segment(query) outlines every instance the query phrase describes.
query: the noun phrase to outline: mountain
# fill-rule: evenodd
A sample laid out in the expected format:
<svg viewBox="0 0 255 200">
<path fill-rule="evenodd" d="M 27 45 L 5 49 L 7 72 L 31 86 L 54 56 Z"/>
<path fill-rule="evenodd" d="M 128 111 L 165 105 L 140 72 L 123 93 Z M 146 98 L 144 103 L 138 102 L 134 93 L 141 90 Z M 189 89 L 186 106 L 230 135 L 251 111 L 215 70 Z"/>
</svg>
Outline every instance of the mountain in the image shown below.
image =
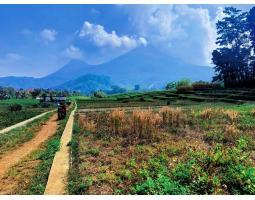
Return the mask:
<svg viewBox="0 0 255 200">
<path fill-rule="evenodd" d="M 140 47 L 121 56 L 107 63 L 100 65 L 95 71 L 90 73 L 103 74 L 109 76 L 115 82 L 122 86 L 132 86 L 135 84 L 139 84 L 145 87 L 149 87 L 156 88 L 161 87 L 167 83 L 171 81 L 176 81 L 185 78 L 191 79 L 193 81 L 197 81 L 202 80 L 207 81 L 211 81 L 213 74 L 213 69 L 207 66 L 199 66 L 185 63 L 179 60 L 169 56 L 159 51 L 155 48 L 151 46 L 146 47 Z"/>
<path fill-rule="evenodd" d="M 89 74 L 80 77 L 74 80 L 72 80 L 58 86 L 54 87 L 54 89 L 65 89 L 71 91 L 76 91 L 80 92 L 84 94 L 88 94 L 94 91 L 101 90 L 110 90 L 112 85 L 113 85 L 111 82 L 109 77 L 105 76 L 101 76 Z"/>
<path fill-rule="evenodd" d="M 213 73 L 213 69 L 207 66 L 199 66 L 185 63 L 166 54 L 151 46 L 139 47 L 125 54 L 106 63 L 98 65 L 89 65 L 82 61 L 76 60 L 72 60 L 64 66 L 55 72 L 47 76 L 41 78 L 23 77 L 6 77 L 0 78 L 0 86 L 11 86 L 17 88 L 34 88 L 38 87 L 47 88 L 63 87 L 71 88 L 75 88 L 75 85 L 79 85 L 79 88 L 86 87 L 88 77 L 81 77 L 87 74 L 94 75 L 108 76 L 114 84 L 123 87 L 132 87 L 136 84 L 140 84 L 144 88 L 150 89 L 163 87 L 167 82 L 181 80 L 179 79 L 187 78 L 196 81 L 200 80 L 209 81 L 212 79 Z M 99 85 L 101 85 L 100 81 Z"/>
</svg>

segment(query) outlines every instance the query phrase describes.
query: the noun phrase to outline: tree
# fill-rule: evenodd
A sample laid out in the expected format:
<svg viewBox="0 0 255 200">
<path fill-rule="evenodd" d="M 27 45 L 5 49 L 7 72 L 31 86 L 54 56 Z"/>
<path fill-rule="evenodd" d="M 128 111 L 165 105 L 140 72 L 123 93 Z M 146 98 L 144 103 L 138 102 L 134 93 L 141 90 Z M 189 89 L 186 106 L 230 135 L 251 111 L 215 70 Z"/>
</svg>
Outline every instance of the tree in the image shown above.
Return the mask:
<svg viewBox="0 0 255 200">
<path fill-rule="evenodd" d="M 167 84 L 165 89 L 168 90 L 172 90 L 176 89 L 176 82 L 171 82 Z"/>
<path fill-rule="evenodd" d="M 216 42 L 219 46 L 212 54 L 212 60 L 215 65 L 215 72 L 216 74 L 213 80 L 216 81 L 224 81 L 224 85 L 228 87 L 235 87 L 246 86 L 249 75 L 248 64 L 250 52 L 249 41 L 250 43 L 249 36 L 247 26 L 247 12 L 243 12 L 233 7 L 226 7 L 224 11 L 225 17 L 216 23 L 218 37 Z"/>
<path fill-rule="evenodd" d="M 137 83 L 134 87 L 135 92 L 136 91 L 140 90 L 140 85 L 138 84 Z"/>
<path fill-rule="evenodd" d="M 250 34 L 251 46 L 250 65 L 249 67 L 250 75 L 250 84 L 253 85 L 255 84 L 255 54 L 254 56 L 255 50 L 255 7 L 254 7 L 248 12 L 247 21 L 247 26 L 249 30 Z"/>
</svg>

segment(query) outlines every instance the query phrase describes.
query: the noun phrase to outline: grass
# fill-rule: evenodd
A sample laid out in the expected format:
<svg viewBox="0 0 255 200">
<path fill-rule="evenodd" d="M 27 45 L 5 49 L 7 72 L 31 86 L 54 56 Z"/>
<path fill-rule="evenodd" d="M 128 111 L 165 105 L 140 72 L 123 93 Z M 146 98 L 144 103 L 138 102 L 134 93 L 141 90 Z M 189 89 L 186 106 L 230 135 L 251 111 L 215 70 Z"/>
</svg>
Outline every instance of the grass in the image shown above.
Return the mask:
<svg viewBox="0 0 255 200">
<path fill-rule="evenodd" d="M 55 134 L 43 144 L 40 148 L 33 152 L 25 158 L 8 172 L 8 176 L 5 180 L 8 185 L 8 181 L 14 182 L 15 182 L 15 186 L 10 193 L 13 194 L 29 194 L 38 195 L 44 193 L 48 178 L 51 167 L 55 154 L 59 149 L 60 143 L 60 139 L 64 129 L 69 116 L 72 110 L 72 106 L 68 111 L 67 116 L 64 120 L 59 121 L 58 128 Z"/>
<path fill-rule="evenodd" d="M 72 155 L 72 165 L 69 175 L 69 183 L 68 188 L 70 194 L 255 194 L 255 180 L 254 176 L 255 170 L 253 153 L 255 149 L 254 137 L 255 122 L 254 111 L 255 105 L 251 102 L 243 104 L 216 103 L 205 102 L 194 105 L 187 104 L 181 109 L 175 106 L 141 111 L 136 109 L 135 118 L 133 112 L 119 109 L 109 112 L 86 112 L 86 123 L 81 126 L 82 115 L 76 117 L 76 122 L 74 126 L 74 136 L 71 143 Z M 90 122 L 94 124 L 95 129 L 93 133 L 86 127 Z M 152 126 L 155 116 L 159 117 L 157 126 Z M 133 135 L 131 130 L 137 130 L 137 134 Z M 106 103 L 101 99 L 102 107 Z M 161 92 L 155 92 L 158 96 Z M 116 95 L 114 99 L 120 97 Z M 147 112 L 148 116 L 143 113 Z"/>
<path fill-rule="evenodd" d="M 14 148 L 23 143 L 33 138 L 43 123 L 47 121 L 53 114 L 54 113 L 49 113 L 29 123 L 25 126 L 20 127 L 12 130 L 6 133 L 2 134 L 0 134 L 0 154 L 2 154 L 4 152 Z"/>
<path fill-rule="evenodd" d="M 60 145 L 60 139 L 65 127 L 67 121 L 70 114 L 72 110 L 72 108 L 70 108 L 65 119 L 59 122 L 59 126 L 57 131 L 55 135 L 47 141 L 44 145 L 44 147 L 36 152 L 36 158 L 34 159 L 40 160 L 40 163 L 36 166 L 34 175 L 29 182 L 28 186 L 24 191 L 23 189 L 22 194 L 30 194 L 37 195 L 42 194 L 44 193 L 48 178 L 51 167 L 55 154 L 59 149 Z"/>
<path fill-rule="evenodd" d="M 33 117 L 37 115 L 47 111 L 48 109 L 38 107 L 39 100 L 33 99 L 10 99 L 6 100 L 1 100 L 0 103 L 0 130 L 25 120 Z M 18 104 L 22 105 L 22 110 L 20 111 L 12 112 L 8 110 L 8 107 L 14 104 Z"/>
</svg>

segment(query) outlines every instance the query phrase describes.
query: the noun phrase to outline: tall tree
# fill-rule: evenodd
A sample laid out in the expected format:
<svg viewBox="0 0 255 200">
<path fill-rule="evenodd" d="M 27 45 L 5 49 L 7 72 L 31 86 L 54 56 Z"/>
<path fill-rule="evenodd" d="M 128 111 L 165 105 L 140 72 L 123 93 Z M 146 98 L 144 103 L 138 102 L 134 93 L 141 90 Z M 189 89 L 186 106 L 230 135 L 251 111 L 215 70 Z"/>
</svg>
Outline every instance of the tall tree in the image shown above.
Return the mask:
<svg viewBox="0 0 255 200">
<path fill-rule="evenodd" d="M 250 62 L 249 70 L 250 72 L 250 83 L 251 85 L 255 85 L 255 53 L 255 7 L 253 7 L 249 12 L 247 18 L 247 24 L 250 34 L 251 45 Z"/>
<path fill-rule="evenodd" d="M 247 13 L 237 9 L 233 7 L 226 7 L 223 12 L 224 12 L 224 16 L 222 20 L 218 21 L 216 25 L 218 37 L 216 43 L 219 47 L 213 51 L 212 60 L 215 65 L 215 70 L 216 74 L 213 81 L 224 81 L 225 87 L 238 87 L 247 85 L 246 81 L 248 74 L 249 74 L 247 70 L 248 66 L 249 48 L 249 35 L 247 31 L 246 21 Z"/>
</svg>

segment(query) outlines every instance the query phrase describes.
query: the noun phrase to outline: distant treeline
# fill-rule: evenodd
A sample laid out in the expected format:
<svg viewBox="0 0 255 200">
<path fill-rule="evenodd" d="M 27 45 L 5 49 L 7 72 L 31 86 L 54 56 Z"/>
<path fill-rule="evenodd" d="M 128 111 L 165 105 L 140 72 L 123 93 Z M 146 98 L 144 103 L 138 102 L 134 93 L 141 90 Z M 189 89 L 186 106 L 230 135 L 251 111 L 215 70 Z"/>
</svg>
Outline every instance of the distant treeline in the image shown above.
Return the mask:
<svg viewBox="0 0 255 200">
<path fill-rule="evenodd" d="M 255 88 L 255 21 L 255 6 L 249 12 L 243 12 L 233 7 L 226 7 L 224 10 L 224 17 L 218 21 L 216 25 L 217 29 L 217 35 L 218 35 L 216 44 L 219 45 L 217 49 L 213 51 L 212 56 L 212 60 L 215 66 L 215 75 L 213 81 L 220 81 L 224 82 L 225 87 L 251 87 Z"/>
<path fill-rule="evenodd" d="M 0 87 L 0 100 L 15 98 L 32 98 L 48 96 L 66 96 L 66 97 L 71 96 L 75 96 L 80 95 L 80 93 L 73 91 L 75 92 L 71 92 L 66 90 L 60 90 L 42 89 L 26 89 L 28 90 L 20 89 L 15 89 L 11 87 Z"/>
</svg>

